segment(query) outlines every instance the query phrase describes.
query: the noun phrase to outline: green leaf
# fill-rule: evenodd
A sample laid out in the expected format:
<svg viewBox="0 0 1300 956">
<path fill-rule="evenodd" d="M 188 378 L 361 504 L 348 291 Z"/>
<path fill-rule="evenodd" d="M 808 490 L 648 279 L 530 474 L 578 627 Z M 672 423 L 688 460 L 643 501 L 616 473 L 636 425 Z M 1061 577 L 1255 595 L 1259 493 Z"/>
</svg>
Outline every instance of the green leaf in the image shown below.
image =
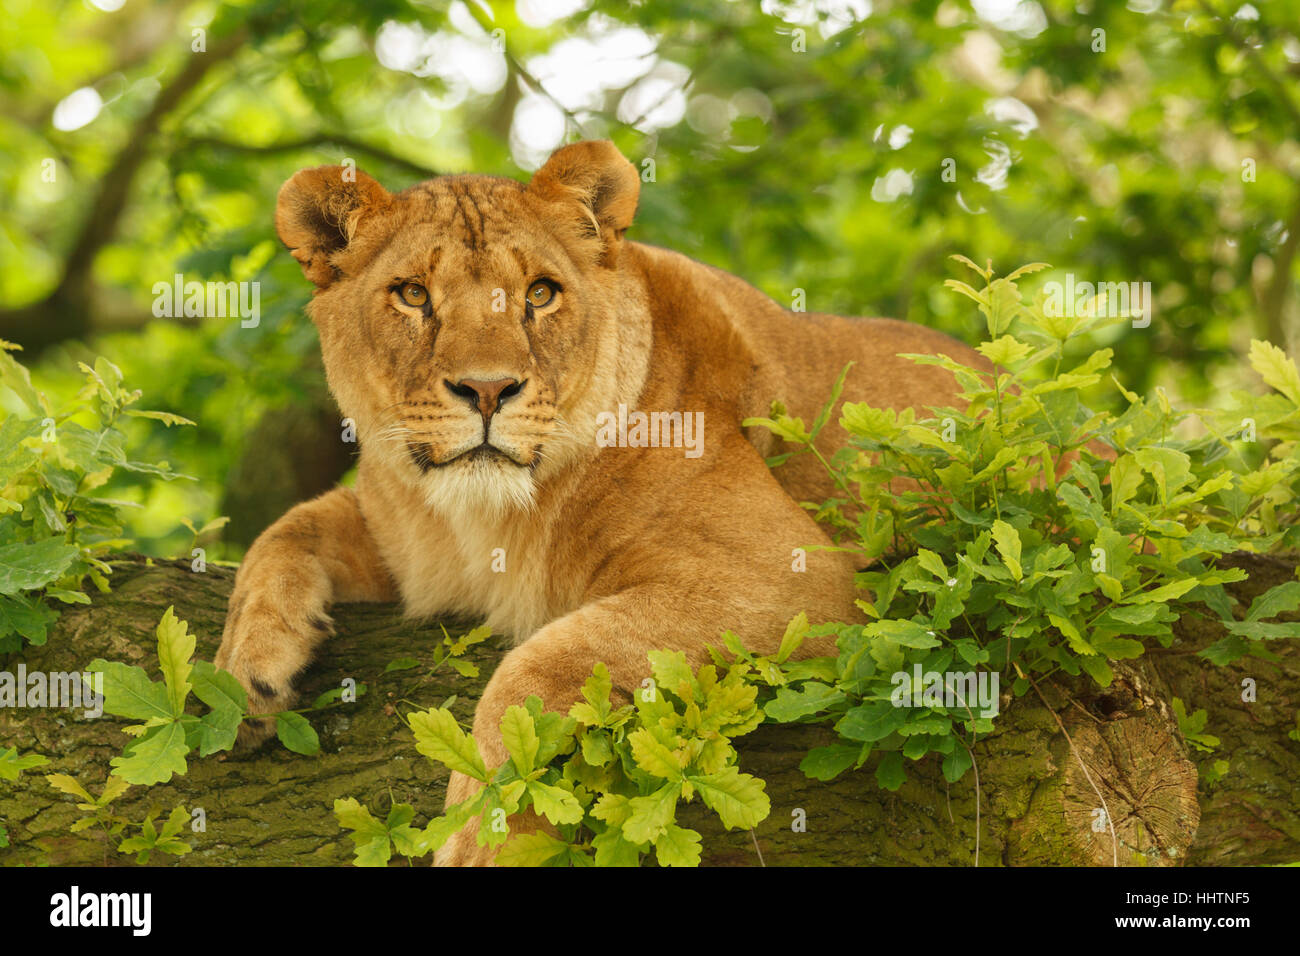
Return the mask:
<svg viewBox="0 0 1300 956">
<path fill-rule="evenodd" d="M 452 771 L 462 773 L 486 783 L 489 776 L 474 739 L 460 728 L 451 712 L 439 708 L 411 714 L 409 720 L 411 728 L 414 733 L 418 752 L 445 765 Z"/>
<path fill-rule="evenodd" d="M 569 845 L 562 840 L 543 832 L 537 832 L 517 836 L 509 840 L 496 856 L 495 863 L 499 866 L 524 867 L 539 867 L 551 865 L 562 865 L 568 859 Z"/>
<path fill-rule="evenodd" d="M 0 779 L 15 781 L 23 771 L 39 766 L 45 765 L 49 762 L 47 757 L 37 754 L 29 754 L 19 757 L 16 747 L 5 750 L 0 750 Z"/>
<path fill-rule="evenodd" d="M 596 850 L 595 863 L 597 867 L 634 867 L 639 865 L 639 851 L 637 845 L 625 839 L 621 830 L 615 827 L 610 827 L 592 840 L 592 847 Z"/>
<path fill-rule="evenodd" d="M 660 688 L 668 691 L 688 702 L 693 699 L 693 690 L 696 684 L 694 675 L 682 651 L 652 651 L 648 654 L 654 677 Z"/>
<path fill-rule="evenodd" d="M 952 753 L 947 756 L 942 763 L 942 769 L 945 779 L 950 783 L 955 782 L 961 778 L 972 765 L 971 755 L 967 748 L 959 744 L 953 748 Z"/>
<path fill-rule="evenodd" d="M 815 439 L 820 433 L 828 421 L 834 409 L 839 402 L 847 376 L 855 363 L 850 362 L 845 365 L 833 386 L 830 398 L 821 409 L 811 428 L 810 436 Z"/>
<path fill-rule="evenodd" d="M 883 788 L 890 791 L 898 791 L 905 779 L 903 764 L 903 753 L 896 751 L 885 753 L 876 769 L 876 778 L 879 785 Z"/>
<path fill-rule="evenodd" d="M 623 830 L 626 838 L 636 843 L 654 842 L 663 834 L 674 819 L 677 801 L 681 791 L 680 782 L 670 782 L 649 795 L 632 798 L 629 802 L 630 813 L 623 824 Z"/>
<path fill-rule="evenodd" d="M 1111 465 L 1109 475 L 1111 490 L 1111 515 L 1118 514 L 1120 505 L 1129 500 L 1135 495 L 1143 480 L 1143 472 L 1133 455 L 1125 454 L 1117 457 Z"/>
<path fill-rule="evenodd" d="M 194 695 L 213 710 L 232 709 L 241 713 L 246 713 L 248 708 L 246 692 L 237 679 L 227 671 L 219 669 L 207 661 L 199 660 L 194 662 L 190 678 Z"/>
<path fill-rule="evenodd" d="M 391 850 L 388 827 L 373 817 L 368 809 L 360 805 L 356 798 L 335 799 L 333 809 L 340 826 L 354 831 L 351 835 L 355 848 L 354 865 L 372 867 L 386 866 L 391 856 Z"/>
<path fill-rule="evenodd" d="M 103 708 L 106 713 L 131 719 L 171 721 L 174 717 L 167 689 L 163 683 L 151 681 L 143 669 L 118 662 L 107 662 L 98 658 L 88 665 L 87 671 L 103 674 Z"/>
<path fill-rule="evenodd" d="M 415 814 L 414 807 L 408 804 L 392 804 L 385 825 L 388 837 L 392 842 L 397 852 L 404 856 L 411 857 L 421 856 L 428 852 L 428 847 L 424 844 L 423 832 L 416 830 L 409 825 Z"/>
<path fill-rule="evenodd" d="M 196 426 L 197 423 L 181 416 L 168 412 L 147 410 L 127 409 L 124 413 L 130 416 L 160 421 L 169 427 L 176 425 Z"/>
<path fill-rule="evenodd" d="M 527 782 L 527 792 L 532 798 L 535 810 L 555 825 L 575 824 L 582 821 L 584 814 L 582 807 L 572 793 L 560 787 L 548 785 L 535 780 Z"/>
<path fill-rule="evenodd" d="M 1113 680 L 1113 673 L 1106 659 L 1099 655 L 1083 655 L 1078 658 L 1079 664 L 1094 680 L 1100 687 L 1108 687 Z"/>
<path fill-rule="evenodd" d="M 37 598 L 23 594 L 0 595 L 0 637 L 13 633 L 21 635 L 31 645 L 40 646 L 46 643 L 49 626 L 58 619 L 58 614 Z"/>
<path fill-rule="evenodd" d="M 472 797 L 450 808 L 442 815 L 431 820 L 421 835 L 421 849 L 425 852 L 435 851 L 441 848 L 448 839 L 463 828 L 466 824 L 480 809 L 485 801 L 488 788 L 484 788 Z"/>
<path fill-rule="evenodd" d="M 1135 658 L 1141 656 L 1144 652 L 1144 647 L 1141 642 L 1133 639 L 1115 636 L 1099 632 L 1094 632 L 1091 641 L 1092 645 L 1098 653 L 1110 659 L 1119 660 Z"/>
<path fill-rule="evenodd" d="M 687 776 L 688 781 L 696 788 L 705 804 L 715 811 L 727 829 L 738 828 L 749 829 L 754 827 L 770 813 L 770 802 L 764 790 L 763 782 L 752 776 L 741 773 L 733 766 L 717 773 L 700 776 Z"/>
<path fill-rule="evenodd" d="M 185 774 L 187 770 L 186 757 L 189 751 L 184 728 L 178 720 L 151 728 L 141 737 L 127 745 L 122 756 L 113 758 L 110 762 L 115 774 L 130 783 L 146 786 L 169 781 L 174 774 Z"/>
<path fill-rule="evenodd" d="M 867 636 L 882 638 L 904 647 L 919 649 L 938 647 L 942 644 L 933 631 L 914 621 L 893 619 L 874 622 L 866 627 L 864 632 Z"/>
<path fill-rule="evenodd" d="M 925 548 L 919 548 L 916 557 L 919 565 L 941 580 L 947 580 L 949 576 L 947 569 L 941 557 L 936 553 Z"/>
<path fill-rule="evenodd" d="M 692 829 L 686 829 L 671 823 L 655 843 L 656 859 L 660 866 L 685 867 L 697 867 L 701 859 L 701 835 Z"/>
<path fill-rule="evenodd" d="M 652 736 L 649 730 L 642 728 L 634 731 L 628 735 L 627 741 L 631 748 L 633 757 L 638 767 L 655 776 L 668 780 L 679 780 L 682 775 L 682 765 L 675 754 Z"/>
<path fill-rule="evenodd" d="M 1139 466 L 1153 477 L 1162 503 L 1167 502 L 1171 494 L 1191 479 L 1189 456 L 1179 450 L 1164 447 L 1149 447 L 1140 449 L 1134 453 L 1134 457 Z"/>
<path fill-rule="evenodd" d="M 1300 638 L 1300 622 L 1291 622 L 1235 621 L 1225 623 L 1226 629 L 1232 633 L 1256 640 L 1267 640 L 1291 638 Z"/>
<path fill-rule="evenodd" d="M 781 688 L 777 691 L 775 699 L 764 705 L 763 710 L 768 717 L 779 723 L 787 723 L 810 715 L 824 712 L 845 702 L 847 698 L 843 692 L 833 687 L 813 681 L 807 681 L 798 691 L 788 688 Z"/>
<path fill-rule="evenodd" d="M 1217 666 L 1223 666 L 1241 658 L 1250 651 L 1250 643 L 1246 638 L 1240 635 L 1229 634 L 1197 653 Z"/>
<path fill-rule="evenodd" d="M 1249 360 L 1252 367 L 1268 385 L 1282 393 L 1294 404 L 1300 407 L 1300 374 L 1294 361 L 1288 358 L 1283 349 L 1264 341 L 1252 340 L 1250 345 Z"/>
<path fill-rule="evenodd" d="M 532 716 L 520 705 L 512 705 L 504 712 L 500 725 L 502 740 L 520 776 L 525 778 L 535 769 L 539 742 Z"/>
<path fill-rule="evenodd" d="M 156 629 L 159 661 L 167 691 L 172 716 L 179 717 L 184 713 L 186 699 L 192 686 L 189 681 L 191 669 L 190 659 L 194 654 L 196 642 L 194 636 L 188 633 L 187 623 L 177 619 L 173 608 L 169 606 Z"/>
<path fill-rule="evenodd" d="M 1181 596 L 1199 585 L 1199 581 L 1193 577 L 1170 582 L 1150 591 L 1143 592 L 1130 598 L 1132 604 L 1163 603 L 1171 601 Z"/>
<path fill-rule="evenodd" d="M 0 342 L 0 385 L 8 386 L 31 412 L 38 415 L 45 409 L 39 392 L 33 387 L 28 370 L 8 353 L 9 349 L 19 347 L 7 342 Z"/>
<path fill-rule="evenodd" d="M 776 657 L 777 663 L 784 663 L 802 644 L 809 629 L 809 625 L 806 613 L 801 612 L 791 620 L 787 626 L 777 653 Z"/>
<path fill-rule="evenodd" d="M 305 717 L 293 711 L 283 711 L 275 714 L 277 736 L 287 749 L 303 755 L 316 755 L 320 750 L 319 739 L 315 730 Z"/>
<path fill-rule="evenodd" d="M 448 654 L 454 657 L 462 655 L 472 647 L 487 640 L 491 637 L 491 628 L 487 625 L 481 625 L 467 632 L 460 637 L 450 641 L 444 640 Z"/>
<path fill-rule="evenodd" d="M 476 678 L 479 674 L 478 667 L 473 662 L 453 657 L 449 657 L 446 662 L 462 677 L 471 678 Z"/>
<path fill-rule="evenodd" d="M 869 743 L 883 739 L 899 729 L 908 719 L 908 708 L 893 706 L 888 700 L 868 702 L 853 708 L 844 715 L 836 725 L 837 731 L 845 738 Z"/>
<path fill-rule="evenodd" d="M 629 798 L 623 795 L 615 793 L 603 793 L 591 808 L 591 816 L 606 823 L 615 828 L 621 828 L 632 812 Z"/>
<path fill-rule="evenodd" d="M 0 546 L 0 594 L 13 595 L 19 592 L 43 587 L 61 578 L 81 551 L 77 546 L 68 544 L 62 537 L 46 539 L 32 543 L 22 542 Z"/>
<path fill-rule="evenodd" d="M 1244 620 L 1251 622 L 1267 619 L 1300 608 L 1300 581 L 1288 581 L 1274 587 L 1260 595 L 1253 601 Z"/>
<path fill-rule="evenodd" d="M 1014 364 L 1029 354 L 1032 350 L 1032 346 L 1021 342 L 1010 335 L 1004 335 L 991 342 L 985 342 L 976 347 L 978 351 L 996 365 L 1009 366 Z"/>
<path fill-rule="evenodd" d="M 236 742 L 238 729 L 242 721 L 242 712 L 227 705 L 213 710 L 199 719 L 195 725 L 197 734 L 195 744 L 198 748 L 200 757 L 204 757 L 233 748 Z"/>
<path fill-rule="evenodd" d="M 1066 639 L 1071 649 L 1079 654 L 1088 655 L 1094 655 L 1099 652 L 1085 639 L 1071 621 L 1058 615 L 1049 613 L 1048 617 L 1051 624 L 1057 628 Z"/>
<path fill-rule="evenodd" d="M 992 531 L 995 546 L 1006 565 L 1015 579 L 1021 580 L 1023 573 L 1020 562 L 1021 556 L 1021 543 L 1019 532 L 1011 525 L 1005 521 L 999 519 L 994 521 Z"/>
<path fill-rule="evenodd" d="M 477 839 L 480 846 L 494 847 L 502 845 L 509 837 L 509 826 L 500 827 L 496 825 L 499 820 L 504 822 L 519 811 L 521 798 L 527 789 L 524 781 L 517 779 L 505 784 L 493 783 L 483 789 L 483 803 Z"/>
<path fill-rule="evenodd" d="M 593 667 L 592 675 L 585 681 L 582 692 L 584 698 L 596 716 L 596 721 L 583 721 L 587 723 L 603 725 L 611 710 L 610 697 L 612 690 L 612 681 L 605 663 L 597 662 Z"/>
<path fill-rule="evenodd" d="M 49 784 L 62 792 L 71 796 L 86 804 L 93 804 L 95 800 L 76 779 L 66 774 L 48 774 L 45 778 Z M 10 777 L 0 769 L 0 775 L 8 779 L 15 779 L 17 775 Z M 4 755 L 0 753 L 0 764 L 4 763 Z M 115 778 L 110 777 L 110 782 Z"/>
<path fill-rule="evenodd" d="M 603 767 L 613 759 L 613 748 L 607 732 L 596 730 L 589 730 L 581 737 L 581 747 L 583 758 L 591 767 Z"/>
</svg>

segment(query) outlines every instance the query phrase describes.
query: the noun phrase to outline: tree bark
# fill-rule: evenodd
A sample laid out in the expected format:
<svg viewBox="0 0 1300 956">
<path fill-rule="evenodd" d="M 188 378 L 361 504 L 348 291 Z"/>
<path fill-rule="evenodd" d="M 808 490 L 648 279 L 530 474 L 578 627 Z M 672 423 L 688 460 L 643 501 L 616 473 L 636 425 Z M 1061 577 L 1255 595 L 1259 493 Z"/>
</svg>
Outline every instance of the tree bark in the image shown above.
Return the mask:
<svg viewBox="0 0 1300 956">
<path fill-rule="evenodd" d="M 972 773 L 949 787 L 933 757 L 907 766 L 907 782 L 894 794 L 878 788 L 869 765 L 822 784 L 797 770 L 801 756 L 833 735 L 816 726 L 765 726 L 739 741 L 742 768 L 765 780 L 773 812 L 754 832 L 728 832 L 697 802 L 684 809 L 684 824 L 702 831 L 708 865 L 770 865 L 973 865 L 996 865 L 1241 865 L 1300 861 L 1300 744 L 1290 738 L 1300 701 L 1300 656 L 1291 642 L 1275 641 L 1276 663 L 1253 657 L 1221 669 L 1194 655 L 1221 634 L 1217 624 L 1188 615 L 1170 649 L 1152 649 L 1103 693 L 1087 684 L 1048 683 L 1004 707 L 996 733 L 975 743 L 980 810 Z M 454 694 L 457 717 L 468 719 L 485 680 L 507 646 L 496 637 L 469 653 L 482 672 L 473 680 L 428 668 L 441 627 L 405 621 L 393 605 L 349 605 L 336 608 L 337 631 L 303 685 L 305 701 L 351 676 L 369 689 L 353 703 L 308 715 L 321 736 L 322 752 L 313 758 L 295 755 L 273 741 L 257 751 L 191 759 L 188 774 L 151 788 L 132 787 L 113 807 L 135 822 L 152 809 L 204 808 L 206 831 L 182 834 L 195 848 L 183 858 L 155 855 L 152 862 L 182 865 L 341 865 L 352 860 L 352 844 L 331 815 L 333 799 L 352 795 L 382 816 L 391 801 L 412 803 L 420 824 L 441 810 L 447 773 L 418 754 L 399 714 L 438 705 Z M 0 784 L 0 816 L 11 842 L 0 863 L 129 864 L 96 828 L 73 834 L 68 828 L 83 813 L 44 780 L 45 773 L 69 773 L 96 795 L 127 739 L 117 718 L 85 719 L 78 711 L 6 709 L 0 712 L 0 745 L 49 756 L 51 763 Z M 147 563 L 139 558 L 117 562 L 111 593 L 65 612 L 42 647 L 25 650 L 27 670 L 78 671 L 96 657 L 140 664 L 157 677 L 153 629 L 169 604 L 198 637 L 198 656 L 211 660 L 219 641 L 234 570 L 218 566 L 196 574 L 183 562 Z M 1206 731 L 1223 739 L 1215 754 L 1189 754 L 1168 704 L 1173 695 L 1210 715 Z M 1239 556 L 1251 579 L 1238 586 L 1244 599 L 1293 576 L 1296 560 Z M 1229 759 L 1229 773 L 1214 786 L 1198 785 L 1197 764 Z M 421 667 L 383 673 L 389 661 L 418 658 Z M 1244 678 L 1257 681 L 1258 702 L 1242 701 Z M 1103 797 L 1116 838 L 1099 811 Z"/>
</svg>

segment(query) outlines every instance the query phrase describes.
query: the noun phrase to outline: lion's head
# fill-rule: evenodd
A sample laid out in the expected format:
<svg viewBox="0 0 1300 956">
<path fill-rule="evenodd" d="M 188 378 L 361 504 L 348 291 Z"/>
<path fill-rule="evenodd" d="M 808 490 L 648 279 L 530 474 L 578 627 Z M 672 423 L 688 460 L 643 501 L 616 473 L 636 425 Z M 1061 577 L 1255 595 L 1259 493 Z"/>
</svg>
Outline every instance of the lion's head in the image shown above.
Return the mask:
<svg viewBox="0 0 1300 956">
<path fill-rule="evenodd" d="M 594 446 L 595 416 L 639 392 L 649 343 L 643 294 L 620 268 L 619 251 L 637 205 L 640 183 L 635 169 L 610 142 L 581 142 L 559 149 L 528 184 L 486 176 L 442 176 L 392 195 L 373 179 L 352 167 L 328 166 L 297 172 L 279 192 L 275 220 L 278 234 L 317 289 L 308 311 L 319 330 L 328 381 L 344 414 L 356 421 L 364 455 L 422 488 L 430 505 L 442 509 L 527 507 L 546 474 Z"/>
</svg>

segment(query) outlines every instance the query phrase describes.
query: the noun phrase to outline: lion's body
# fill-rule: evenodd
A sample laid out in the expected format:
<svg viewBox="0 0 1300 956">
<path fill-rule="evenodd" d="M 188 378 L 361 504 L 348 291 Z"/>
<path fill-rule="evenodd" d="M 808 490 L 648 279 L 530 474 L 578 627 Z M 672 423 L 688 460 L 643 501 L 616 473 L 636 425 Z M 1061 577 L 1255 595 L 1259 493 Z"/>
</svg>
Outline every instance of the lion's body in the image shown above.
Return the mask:
<svg viewBox="0 0 1300 956">
<path fill-rule="evenodd" d="M 803 609 L 813 621 L 856 618 L 852 562 L 842 553 L 796 551 L 828 540 L 798 501 L 829 497 L 829 478 L 810 455 L 771 471 L 763 461 L 777 446 L 765 430 L 741 428 L 745 417 L 765 415 L 773 398 L 811 422 L 846 363 L 855 362 L 842 398 L 901 409 L 954 404 L 955 384 L 949 372 L 899 359 L 899 352 L 945 352 L 959 361 L 983 364 L 977 353 L 934 331 L 900 322 L 791 313 L 740 279 L 675 253 L 622 239 L 636 204 L 636 172 L 607 144 L 579 144 L 559 152 L 529 185 L 481 177 L 445 177 L 392 197 L 370 180 L 338 186 L 324 169 L 301 173 L 282 190 L 276 226 L 319 290 L 312 305 L 332 391 L 360 432 L 361 460 L 355 491 L 339 489 L 293 510 L 256 541 L 241 569 L 218 662 L 235 672 L 261 710 L 276 710 L 292 698 L 292 681 L 324 634 L 328 603 L 399 597 L 412 615 L 459 613 L 480 619 L 519 643 L 491 678 L 475 715 L 475 735 L 491 760 L 505 757 L 495 730 L 504 707 L 537 693 L 549 708 L 566 709 L 596 661 L 604 661 L 624 694 L 645 676 L 649 649 L 680 648 L 696 666 L 724 628 L 757 650 L 773 650 L 788 619 Z M 662 447 L 610 447 L 596 438 L 616 418 L 620 435 L 632 412 L 675 414 L 704 425 L 697 444 Z M 487 860 L 464 832 L 441 853 L 446 863 Z M 834 416 L 820 443 L 827 452 L 844 443 Z M 456 775 L 447 799 L 464 799 L 473 782 Z"/>
</svg>

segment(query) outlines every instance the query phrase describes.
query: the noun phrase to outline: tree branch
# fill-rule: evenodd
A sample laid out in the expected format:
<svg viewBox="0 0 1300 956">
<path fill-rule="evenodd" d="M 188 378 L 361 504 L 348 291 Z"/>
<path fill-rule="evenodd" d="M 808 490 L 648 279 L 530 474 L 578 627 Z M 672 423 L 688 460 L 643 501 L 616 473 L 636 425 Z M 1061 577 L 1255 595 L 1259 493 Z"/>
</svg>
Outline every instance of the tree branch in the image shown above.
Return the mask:
<svg viewBox="0 0 1300 956">
<path fill-rule="evenodd" d="M 346 134 L 321 132 L 312 135 L 276 143 L 257 145 L 234 142 L 214 137 L 189 137 L 178 143 L 177 149 L 206 148 L 222 151 L 252 154 L 271 155 L 308 150 L 331 145 L 338 146 L 347 151 L 365 154 L 424 179 L 440 176 L 440 172 L 417 162 L 398 155 L 382 147 L 362 141 Z"/>
</svg>

